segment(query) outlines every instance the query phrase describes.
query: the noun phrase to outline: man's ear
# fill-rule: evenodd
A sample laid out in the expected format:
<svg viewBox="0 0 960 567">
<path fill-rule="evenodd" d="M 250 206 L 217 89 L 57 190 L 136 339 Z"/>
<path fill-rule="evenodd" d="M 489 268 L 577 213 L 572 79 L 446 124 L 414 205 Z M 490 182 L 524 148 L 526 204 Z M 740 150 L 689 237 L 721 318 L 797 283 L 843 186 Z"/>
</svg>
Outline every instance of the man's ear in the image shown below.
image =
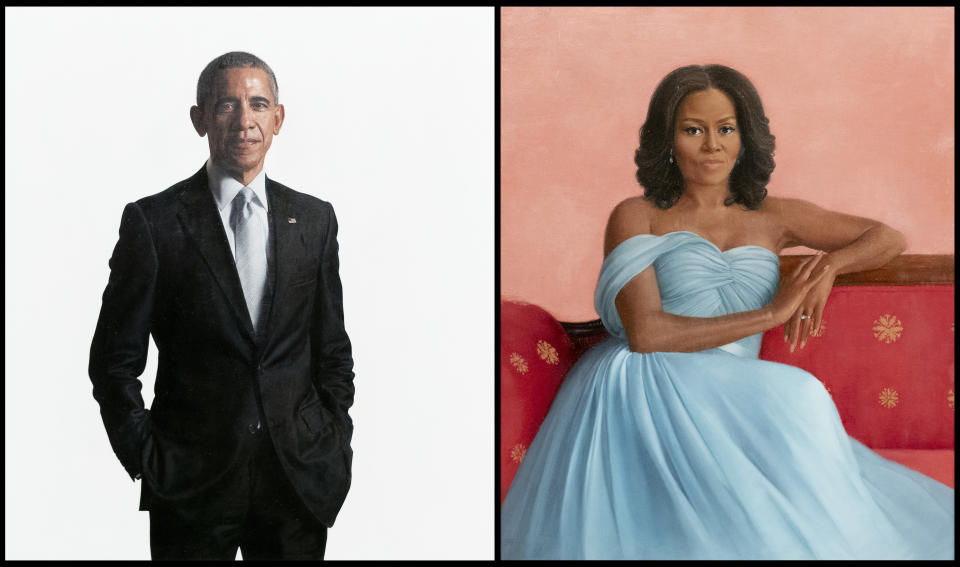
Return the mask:
<svg viewBox="0 0 960 567">
<path fill-rule="evenodd" d="M 285 112 L 284 106 L 282 104 L 278 104 L 274 110 L 275 114 L 275 122 L 273 135 L 278 135 L 281 127 L 284 120 Z"/>
<path fill-rule="evenodd" d="M 193 125 L 199 136 L 204 137 L 206 132 L 203 123 L 203 113 L 202 109 L 198 106 L 192 106 L 190 109 L 190 117 Z"/>
</svg>

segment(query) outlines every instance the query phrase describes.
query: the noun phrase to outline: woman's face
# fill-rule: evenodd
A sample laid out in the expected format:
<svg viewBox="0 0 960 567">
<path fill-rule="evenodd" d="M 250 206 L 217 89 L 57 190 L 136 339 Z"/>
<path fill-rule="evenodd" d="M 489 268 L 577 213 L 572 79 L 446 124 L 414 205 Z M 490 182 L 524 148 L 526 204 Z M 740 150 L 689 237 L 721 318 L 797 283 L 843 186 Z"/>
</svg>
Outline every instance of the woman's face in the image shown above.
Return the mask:
<svg viewBox="0 0 960 567">
<path fill-rule="evenodd" d="M 674 159 L 682 174 L 685 186 L 698 185 L 710 186 L 727 183 L 741 148 L 741 141 L 733 102 L 724 92 L 713 88 L 688 94 L 678 107 L 674 143 Z"/>
</svg>

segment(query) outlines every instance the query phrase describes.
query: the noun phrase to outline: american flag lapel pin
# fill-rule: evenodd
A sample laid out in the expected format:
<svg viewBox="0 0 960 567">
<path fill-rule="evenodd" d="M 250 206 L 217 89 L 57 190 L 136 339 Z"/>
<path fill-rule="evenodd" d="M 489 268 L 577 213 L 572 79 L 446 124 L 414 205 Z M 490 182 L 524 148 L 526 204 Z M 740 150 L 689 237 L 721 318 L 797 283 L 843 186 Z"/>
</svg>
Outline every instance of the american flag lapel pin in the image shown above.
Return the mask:
<svg viewBox="0 0 960 567">
<path fill-rule="evenodd" d="M 290 217 L 289 219 L 288 217 L 288 223 L 293 224 L 294 224 L 297 222 L 296 218 L 294 218 Z"/>
</svg>

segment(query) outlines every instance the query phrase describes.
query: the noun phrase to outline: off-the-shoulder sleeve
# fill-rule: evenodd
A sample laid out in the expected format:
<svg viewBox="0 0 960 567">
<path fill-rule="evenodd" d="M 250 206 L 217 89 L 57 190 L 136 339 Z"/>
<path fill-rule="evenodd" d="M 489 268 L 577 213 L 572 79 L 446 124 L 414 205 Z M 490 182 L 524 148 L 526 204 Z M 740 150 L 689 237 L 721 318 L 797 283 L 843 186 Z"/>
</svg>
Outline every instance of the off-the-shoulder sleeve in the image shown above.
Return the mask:
<svg viewBox="0 0 960 567">
<path fill-rule="evenodd" d="M 615 300 L 620 290 L 631 280 L 646 269 L 661 255 L 681 244 L 687 236 L 683 233 L 671 233 L 660 236 L 645 234 L 636 235 L 621 242 L 603 261 L 597 283 L 594 300 L 595 308 L 605 327 L 612 335 L 622 337 L 624 333 L 623 326 L 616 308 Z"/>
</svg>

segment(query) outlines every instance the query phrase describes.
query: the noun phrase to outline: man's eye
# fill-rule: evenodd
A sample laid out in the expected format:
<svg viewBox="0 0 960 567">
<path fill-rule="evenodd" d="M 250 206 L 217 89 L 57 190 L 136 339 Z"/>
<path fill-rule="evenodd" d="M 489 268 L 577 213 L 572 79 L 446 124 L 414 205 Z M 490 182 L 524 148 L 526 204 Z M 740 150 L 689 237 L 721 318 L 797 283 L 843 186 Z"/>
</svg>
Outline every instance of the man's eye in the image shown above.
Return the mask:
<svg viewBox="0 0 960 567">
<path fill-rule="evenodd" d="M 217 106 L 217 112 L 225 112 L 232 111 L 233 109 L 233 104 L 231 103 L 221 103 L 221 104 Z"/>
</svg>

